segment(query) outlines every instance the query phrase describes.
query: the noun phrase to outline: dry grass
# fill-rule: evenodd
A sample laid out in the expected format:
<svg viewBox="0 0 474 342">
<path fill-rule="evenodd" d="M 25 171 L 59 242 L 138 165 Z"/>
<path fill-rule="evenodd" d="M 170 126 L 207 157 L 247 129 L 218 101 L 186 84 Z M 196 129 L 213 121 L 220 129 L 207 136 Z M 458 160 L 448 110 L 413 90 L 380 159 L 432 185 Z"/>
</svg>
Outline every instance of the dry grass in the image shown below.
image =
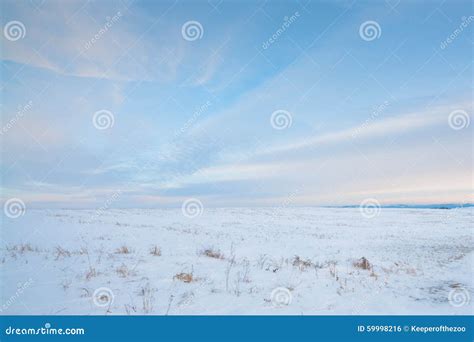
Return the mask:
<svg viewBox="0 0 474 342">
<path fill-rule="evenodd" d="M 196 281 L 192 273 L 188 273 L 183 272 L 176 274 L 173 278 L 173 280 L 176 279 L 186 283 L 190 283 L 194 281 Z"/>
<path fill-rule="evenodd" d="M 337 282 L 339 279 L 337 268 L 337 262 L 333 261 L 329 261 L 328 264 L 330 276 L 331 275 Z"/>
<path fill-rule="evenodd" d="M 5 247 L 7 251 L 12 252 L 17 252 L 20 254 L 22 254 L 26 252 L 39 252 L 39 249 L 36 247 L 32 247 L 31 244 L 27 243 L 28 244 L 20 244 L 12 246 L 7 246 Z"/>
<path fill-rule="evenodd" d="M 134 270 L 133 269 L 129 269 L 125 264 L 122 264 L 121 266 L 116 269 L 116 271 L 120 277 L 125 278 L 129 276 L 134 275 L 136 274 Z"/>
<path fill-rule="evenodd" d="M 98 275 L 98 274 L 95 269 L 92 265 L 89 253 L 87 248 L 83 247 L 82 247 L 80 251 L 80 255 L 86 255 L 88 263 L 89 269 L 86 273 L 86 280 L 89 280 L 94 277 Z"/>
<path fill-rule="evenodd" d="M 218 250 L 214 250 L 211 248 L 207 248 L 207 249 L 202 250 L 200 254 L 211 258 L 220 259 L 224 259 L 224 255 Z"/>
<path fill-rule="evenodd" d="M 373 267 L 371 263 L 364 257 L 363 257 L 358 260 L 352 263 L 354 267 L 366 270 L 372 270 Z"/>
<path fill-rule="evenodd" d="M 90 267 L 88 271 L 87 271 L 85 276 L 87 281 L 88 280 L 89 280 L 96 276 L 97 276 L 97 272 L 96 272 L 95 268 Z"/>
<path fill-rule="evenodd" d="M 71 256 L 71 252 L 65 249 L 60 246 L 57 246 L 55 249 L 55 260 L 57 260 L 61 258 L 69 257 Z"/>
<path fill-rule="evenodd" d="M 83 291 L 80 296 L 82 298 L 89 298 L 91 297 L 91 293 L 90 293 L 89 289 L 85 288 L 81 288 L 82 292 Z"/>
<path fill-rule="evenodd" d="M 130 254 L 132 252 L 131 248 L 127 247 L 129 246 L 123 245 L 121 247 L 117 249 L 115 253 L 118 254 Z"/>
<path fill-rule="evenodd" d="M 153 311 L 154 301 L 153 289 L 150 286 L 150 284 L 146 284 L 141 290 L 140 294 L 142 297 L 143 305 L 143 309 L 144 313 L 150 313 Z"/>
<path fill-rule="evenodd" d="M 150 254 L 154 256 L 160 256 L 162 255 L 161 248 L 157 246 L 153 246 L 150 250 Z"/>
<path fill-rule="evenodd" d="M 124 305 L 127 315 L 132 315 L 130 314 L 135 313 L 137 312 L 137 308 L 136 305 L 130 304 L 124 304 Z"/>
<path fill-rule="evenodd" d="M 306 270 L 304 269 L 310 268 L 315 266 L 311 261 L 310 259 L 302 260 L 299 256 L 295 256 L 292 261 L 292 265 L 295 267 L 297 267 L 301 270 Z"/>
</svg>

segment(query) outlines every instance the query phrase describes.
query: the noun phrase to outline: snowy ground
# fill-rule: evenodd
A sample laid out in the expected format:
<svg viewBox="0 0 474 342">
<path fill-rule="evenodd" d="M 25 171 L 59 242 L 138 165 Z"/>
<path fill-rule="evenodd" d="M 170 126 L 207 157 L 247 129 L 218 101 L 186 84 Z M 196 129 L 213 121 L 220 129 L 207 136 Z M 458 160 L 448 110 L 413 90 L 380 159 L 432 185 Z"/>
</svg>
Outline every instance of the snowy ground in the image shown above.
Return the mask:
<svg viewBox="0 0 474 342">
<path fill-rule="evenodd" d="M 99 215 L 93 210 L 27 210 L 23 216 L 13 219 L 3 216 L 0 257 L 2 314 L 251 314 L 472 314 L 473 280 L 473 209 L 446 210 L 382 209 L 378 217 L 366 218 L 356 209 L 295 208 L 277 209 L 206 209 L 199 218 L 187 218 L 179 210 L 108 210 Z"/>
</svg>

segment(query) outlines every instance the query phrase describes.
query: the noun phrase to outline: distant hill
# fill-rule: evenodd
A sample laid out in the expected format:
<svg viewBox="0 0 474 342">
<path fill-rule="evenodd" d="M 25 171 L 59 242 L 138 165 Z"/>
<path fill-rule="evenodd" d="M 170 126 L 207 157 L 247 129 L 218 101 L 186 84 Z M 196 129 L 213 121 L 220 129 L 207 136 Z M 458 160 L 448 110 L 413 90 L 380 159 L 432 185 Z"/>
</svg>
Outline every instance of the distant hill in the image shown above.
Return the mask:
<svg viewBox="0 0 474 342">
<path fill-rule="evenodd" d="M 380 206 L 383 208 L 399 208 L 420 209 L 448 209 L 463 208 L 474 207 L 474 203 L 458 204 L 448 203 L 450 204 L 416 204 L 412 205 L 406 204 L 382 205 Z M 338 206 L 341 208 L 356 208 L 360 206 L 358 205 L 350 205 L 346 206 Z"/>
</svg>

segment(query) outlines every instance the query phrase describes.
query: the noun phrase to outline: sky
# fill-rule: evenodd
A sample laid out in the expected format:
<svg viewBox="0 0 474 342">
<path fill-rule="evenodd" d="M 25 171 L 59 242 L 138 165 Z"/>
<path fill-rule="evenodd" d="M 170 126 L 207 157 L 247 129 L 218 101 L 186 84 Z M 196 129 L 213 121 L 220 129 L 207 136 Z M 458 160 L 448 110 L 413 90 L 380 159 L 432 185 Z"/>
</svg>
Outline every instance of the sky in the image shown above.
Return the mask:
<svg viewBox="0 0 474 342">
<path fill-rule="evenodd" d="M 1 201 L 17 198 L 31 208 L 55 208 L 126 207 L 137 208 L 178 207 L 190 197 L 209 207 L 354 205 L 368 199 L 384 204 L 473 203 L 472 52 L 474 16 L 471 1 L 316 1 L 312 0 L 276 1 L 90 1 L 8 0 L 1 3 Z"/>
</svg>

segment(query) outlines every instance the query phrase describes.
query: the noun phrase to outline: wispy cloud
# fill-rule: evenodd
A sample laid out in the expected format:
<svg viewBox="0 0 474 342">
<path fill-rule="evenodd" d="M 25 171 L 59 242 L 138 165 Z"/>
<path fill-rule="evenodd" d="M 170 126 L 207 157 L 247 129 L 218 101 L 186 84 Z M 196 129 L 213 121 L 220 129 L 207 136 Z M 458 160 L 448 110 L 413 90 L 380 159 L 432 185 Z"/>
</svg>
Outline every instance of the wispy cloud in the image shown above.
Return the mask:
<svg viewBox="0 0 474 342">
<path fill-rule="evenodd" d="M 3 94 L 2 118 L 8 127 L 1 136 L 2 197 L 18 196 L 36 205 L 93 206 L 118 189 L 122 191 L 114 206 L 173 206 L 190 196 L 202 198 L 209 205 L 279 205 L 291 196 L 293 205 L 353 203 L 374 195 L 382 203 L 468 201 L 472 185 L 472 144 L 470 92 L 472 62 L 463 53 L 470 47 L 469 35 L 461 35 L 448 47 L 439 51 L 439 43 L 452 29 L 451 23 L 419 17 L 418 3 L 401 8 L 409 23 L 391 15 L 391 8 L 382 2 L 374 7 L 348 6 L 346 2 L 287 3 L 276 6 L 228 3 L 199 5 L 170 2 L 127 3 L 63 2 L 48 1 L 38 7 L 26 2 L 6 4 L 4 20 L 19 20 L 26 26 L 26 37 L 13 42 L 2 36 Z M 382 35 L 372 42 L 360 38 L 358 26 L 372 16 L 382 28 Z M 189 42 L 181 34 L 182 25 L 189 20 L 197 20 L 204 29 L 201 38 Z M 267 48 L 261 48 L 286 17 L 298 11 L 302 14 Z M 114 126 L 100 131 L 93 124 L 94 113 L 104 109 L 114 117 Z M 291 124 L 277 130 L 270 119 L 277 110 L 288 114 Z M 465 122 L 459 130 L 448 123 L 451 112 L 463 113 Z M 445 6 L 446 16 L 461 17 L 463 6 Z M 24 115 L 18 115 L 18 107 L 32 101 L 33 105 Z M 388 25 L 399 29 L 387 30 Z"/>
</svg>

